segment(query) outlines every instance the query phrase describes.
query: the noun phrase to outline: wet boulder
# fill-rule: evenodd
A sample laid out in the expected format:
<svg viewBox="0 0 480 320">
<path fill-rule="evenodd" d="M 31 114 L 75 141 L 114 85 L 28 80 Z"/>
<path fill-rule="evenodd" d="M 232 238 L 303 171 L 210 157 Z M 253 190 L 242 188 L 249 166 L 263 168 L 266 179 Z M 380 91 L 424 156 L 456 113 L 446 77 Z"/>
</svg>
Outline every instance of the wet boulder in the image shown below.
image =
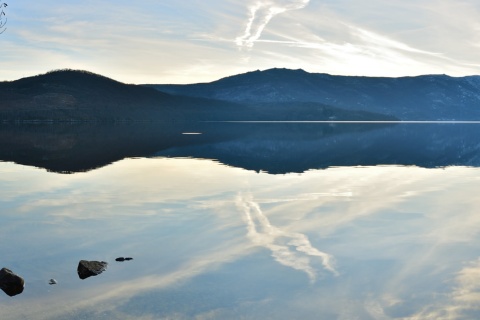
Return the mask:
<svg viewBox="0 0 480 320">
<path fill-rule="evenodd" d="M 10 270 L 6 268 L 4 268 L 0 270 L 0 287 L 6 294 L 10 296 L 14 296 L 19 294 L 23 292 L 25 283 L 24 284 L 24 279 L 19 276 L 15 274 Z"/>
<path fill-rule="evenodd" d="M 103 261 L 93 261 L 81 260 L 78 265 L 78 266 L 77 270 L 79 278 L 83 280 L 84 279 L 101 274 L 101 273 L 107 269 L 108 263 Z"/>
</svg>

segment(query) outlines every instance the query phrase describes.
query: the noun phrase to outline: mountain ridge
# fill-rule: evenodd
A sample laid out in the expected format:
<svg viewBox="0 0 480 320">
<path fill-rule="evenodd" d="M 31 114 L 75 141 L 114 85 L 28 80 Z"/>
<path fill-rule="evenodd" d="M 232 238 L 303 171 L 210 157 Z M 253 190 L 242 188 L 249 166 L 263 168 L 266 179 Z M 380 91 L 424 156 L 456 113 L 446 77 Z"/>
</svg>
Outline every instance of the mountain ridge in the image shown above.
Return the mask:
<svg viewBox="0 0 480 320">
<path fill-rule="evenodd" d="M 332 118 L 340 120 L 394 120 L 396 118 L 368 111 L 346 110 L 323 103 L 303 103 L 284 105 L 279 104 L 229 101 L 186 95 L 177 95 L 163 92 L 146 86 L 125 84 L 91 72 L 79 70 L 62 69 L 35 76 L 7 82 L 0 82 L 0 121 L 134 121 L 138 120 L 159 121 L 290 121 L 317 120 L 328 120 Z"/>
<path fill-rule="evenodd" d="M 226 101 L 244 103 L 253 102 L 316 102 L 350 110 L 358 110 L 374 112 L 393 116 L 403 120 L 463 120 L 480 119 L 480 76 L 453 77 L 445 75 L 425 75 L 393 78 L 383 77 L 348 76 L 338 76 L 321 73 L 310 73 L 300 69 L 295 70 L 274 68 L 262 71 L 254 71 L 223 78 L 212 82 L 186 85 L 145 85 L 166 93 L 209 98 Z"/>
</svg>

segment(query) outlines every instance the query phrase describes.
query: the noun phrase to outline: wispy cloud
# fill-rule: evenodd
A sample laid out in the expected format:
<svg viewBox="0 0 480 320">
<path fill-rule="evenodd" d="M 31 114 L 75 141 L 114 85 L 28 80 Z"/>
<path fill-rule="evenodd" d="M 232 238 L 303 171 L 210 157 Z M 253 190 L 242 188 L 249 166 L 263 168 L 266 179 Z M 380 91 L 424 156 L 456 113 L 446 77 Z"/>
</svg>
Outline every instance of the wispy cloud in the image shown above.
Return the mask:
<svg viewBox="0 0 480 320">
<path fill-rule="evenodd" d="M 240 47 L 252 48 L 255 41 L 259 39 L 263 31 L 274 16 L 292 10 L 301 9 L 307 6 L 310 0 L 264 0 L 262 1 L 257 1 L 249 7 L 249 18 L 243 35 L 236 38 L 235 42 Z"/>
<path fill-rule="evenodd" d="M 312 246 L 307 236 L 303 234 L 285 231 L 272 225 L 267 217 L 262 211 L 258 203 L 254 202 L 251 195 L 239 195 L 237 199 L 237 205 L 244 212 L 248 231 L 248 236 L 256 245 L 263 246 L 271 250 L 272 254 L 276 261 L 283 265 L 305 272 L 312 283 L 316 281 L 317 271 L 312 265 L 311 257 L 319 257 L 324 268 L 336 275 L 338 274 L 333 265 L 333 257 L 326 253 L 320 251 Z"/>
</svg>

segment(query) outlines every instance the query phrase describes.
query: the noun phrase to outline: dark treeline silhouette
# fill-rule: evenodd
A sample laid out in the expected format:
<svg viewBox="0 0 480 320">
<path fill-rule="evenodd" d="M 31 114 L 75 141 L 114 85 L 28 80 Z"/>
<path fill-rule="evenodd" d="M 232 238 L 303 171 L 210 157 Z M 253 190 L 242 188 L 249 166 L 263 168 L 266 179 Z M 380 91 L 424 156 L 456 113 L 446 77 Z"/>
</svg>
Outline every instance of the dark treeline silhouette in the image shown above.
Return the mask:
<svg viewBox="0 0 480 320">
<path fill-rule="evenodd" d="M 307 103 L 302 102 L 285 104 L 269 103 L 242 103 L 203 98 L 168 94 L 145 86 L 125 84 L 90 72 L 65 69 L 9 82 L 0 82 L 0 121 L 6 122 L 33 121 L 140 121 L 211 121 L 234 120 L 330 120 L 391 120 L 395 118 L 366 111 L 349 111 L 317 102 Z"/>
</svg>

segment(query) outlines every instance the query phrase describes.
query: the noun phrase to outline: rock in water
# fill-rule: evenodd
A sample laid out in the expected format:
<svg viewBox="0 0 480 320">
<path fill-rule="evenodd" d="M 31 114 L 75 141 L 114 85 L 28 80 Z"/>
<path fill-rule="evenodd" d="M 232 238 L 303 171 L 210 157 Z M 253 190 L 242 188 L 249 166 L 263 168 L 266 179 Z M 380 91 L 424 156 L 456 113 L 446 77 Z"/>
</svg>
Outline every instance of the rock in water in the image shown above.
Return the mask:
<svg viewBox="0 0 480 320">
<path fill-rule="evenodd" d="M 102 272 L 106 270 L 108 263 L 103 261 L 102 262 L 96 261 L 91 261 L 81 260 L 79 263 L 77 270 L 79 276 L 82 280 L 92 276 L 95 276 L 102 273 Z"/>
<path fill-rule="evenodd" d="M 6 268 L 4 268 L 0 270 L 0 287 L 6 294 L 10 296 L 14 296 L 19 294 L 23 292 L 25 283 L 24 284 L 24 279 L 19 276 L 15 274 L 10 270 Z"/>
<path fill-rule="evenodd" d="M 115 261 L 119 262 L 130 261 L 134 259 L 130 257 L 129 257 L 119 257 L 115 259 Z"/>
<path fill-rule="evenodd" d="M 49 280 L 49 284 L 52 285 L 58 284 L 57 283 L 57 281 L 56 280 L 52 278 L 52 279 Z"/>
</svg>

